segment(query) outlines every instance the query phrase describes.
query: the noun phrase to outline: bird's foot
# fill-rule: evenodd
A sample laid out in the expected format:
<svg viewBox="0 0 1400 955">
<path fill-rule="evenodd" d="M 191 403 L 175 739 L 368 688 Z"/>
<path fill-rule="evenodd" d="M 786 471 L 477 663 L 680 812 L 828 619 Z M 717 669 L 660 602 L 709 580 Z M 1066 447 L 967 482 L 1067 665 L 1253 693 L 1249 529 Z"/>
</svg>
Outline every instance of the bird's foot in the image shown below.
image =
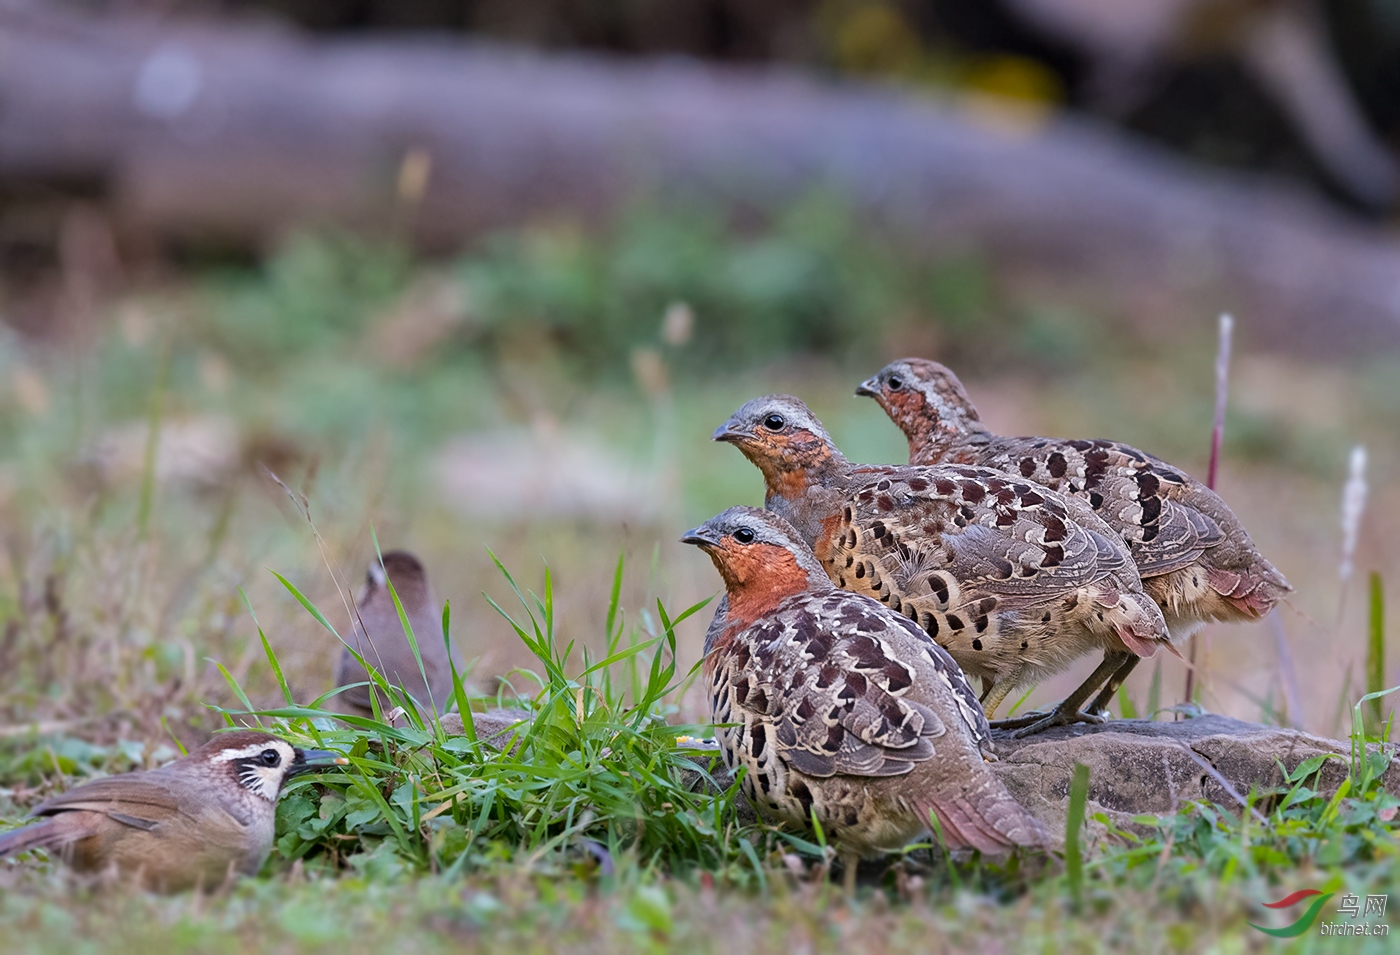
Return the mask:
<svg viewBox="0 0 1400 955">
<path fill-rule="evenodd" d="M 1018 729 L 1013 734 L 1014 738 L 1024 738 L 1044 731 L 1056 726 L 1071 725 L 1076 723 L 1099 724 L 1104 722 L 1104 716 L 1060 705 L 1042 718 Z"/>
<path fill-rule="evenodd" d="M 1013 717 L 989 721 L 989 726 L 994 729 L 1008 730 L 1015 729 L 1031 725 L 1052 715 L 1052 713 L 1044 711 L 1032 711 Z"/>
</svg>

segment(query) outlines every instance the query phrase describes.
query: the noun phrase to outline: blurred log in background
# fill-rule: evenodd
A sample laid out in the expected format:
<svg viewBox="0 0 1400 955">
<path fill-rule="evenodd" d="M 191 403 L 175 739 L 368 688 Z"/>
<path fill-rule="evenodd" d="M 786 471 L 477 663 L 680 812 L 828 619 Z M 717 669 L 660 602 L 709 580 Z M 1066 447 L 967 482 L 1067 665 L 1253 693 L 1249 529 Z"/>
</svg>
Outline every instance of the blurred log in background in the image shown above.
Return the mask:
<svg viewBox="0 0 1400 955">
<path fill-rule="evenodd" d="M 0 12 L 0 263 L 12 324 L 44 326 L 41 289 L 75 256 L 96 277 L 167 261 L 183 249 L 255 254 L 292 230 L 331 226 L 410 239 L 423 250 L 452 250 L 493 229 L 549 217 L 600 222 L 639 198 L 723 203 L 741 222 L 825 189 L 858 215 L 932 256 L 973 247 L 1004 272 L 1131 295 L 1251 310 L 1259 337 L 1297 347 L 1355 351 L 1398 340 L 1400 245 L 1358 215 L 1383 213 L 1395 200 L 1397 104 L 1383 94 L 1400 78 L 1400 27 L 1381 4 L 1344 5 L 1285 0 L 1048 0 L 778 3 L 691 0 L 673 5 L 585 5 L 550 0 L 462 4 L 270 0 L 258 3 L 15 3 Z M 643 56 L 677 52 L 726 62 L 723 66 Z M 1088 108 L 1137 136 L 1058 108 Z M 855 76 L 893 81 L 903 89 L 833 80 Z M 1237 169 L 1209 172 L 1180 153 Z M 1243 169 L 1289 174 L 1258 178 Z"/>
</svg>

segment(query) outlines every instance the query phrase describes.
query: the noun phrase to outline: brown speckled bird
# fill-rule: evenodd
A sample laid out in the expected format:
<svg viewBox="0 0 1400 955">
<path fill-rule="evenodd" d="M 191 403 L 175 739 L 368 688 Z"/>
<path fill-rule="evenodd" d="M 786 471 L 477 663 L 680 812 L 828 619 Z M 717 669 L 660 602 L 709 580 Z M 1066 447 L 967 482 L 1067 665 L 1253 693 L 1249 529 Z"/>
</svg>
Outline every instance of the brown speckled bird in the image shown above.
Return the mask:
<svg viewBox="0 0 1400 955">
<path fill-rule="evenodd" d="M 748 401 L 713 437 L 736 445 L 765 475 L 766 507 L 792 522 L 838 587 L 869 595 L 918 623 L 967 673 L 983 680 L 985 711 L 992 715 L 1008 693 L 1059 671 L 1084 654 L 1102 649 L 1106 657 L 1095 673 L 1049 714 L 1031 714 L 998 724 L 1027 734 L 1070 721 L 1096 722 L 1100 717 L 1080 711 L 1083 704 L 1128 657 L 1147 656 L 1170 643 L 1160 612 L 1144 593 L 1126 546 L 1082 501 L 994 470 L 955 466 L 928 467 L 851 465 L 836 448 L 824 428 L 801 400 L 781 394 Z"/>
<path fill-rule="evenodd" d="M 909 620 L 869 597 L 837 590 L 793 527 L 770 511 L 734 506 L 681 537 L 709 554 L 728 591 L 706 635 L 704 665 L 717 736 L 730 770 L 745 769 L 744 793 L 764 815 L 790 826 L 809 828 L 814 817 L 843 854 L 847 889 L 853 888 L 857 857 L 898 849 L 929 829 L 932 812 L 948 846 L 999 854 L 1017 846 L 1046 846 L 1051 841 L 1042 826 L 1008 794 L 983 761 L 990 748 L 988 723 L 969 684 L 952 659 Z"/>
<path fill-rule="evenodd" d="M 433 592 L 423 565 L 414 555 L 405 551 L 392 551 L 382 554 L 383 565 L 373 560 L 368 567 L 365 590 L 357 604 L 353 631 L 346 641 L 393 686 L 402 686 L 426 710 L 434 707 L 440 714 L 453 703 L 452 670 L 442 636 L 441 606 Z M 355 686 L 337 696 L 337 706 L 354 715 L 368 717 L 372 715 L 369 686 Z M 342 647 L 336 674 L 337 685 L 344 686 L 369 679 L 367 673 L 346 647 Z M 391 580 L 414 633 L 422 663 L 421 673 L 385 580 Z M 390 708 L 387 700 L 380 694 L 381 712 Z"/>
<path fill-rule="evenodd" d="M 40 848 L 53 852 L 79 874 L 102 874 L 110 872 L 156 891 L 175 891 L 198 886 L 213 890 L 233 875 L 257 873 L 268 855 L 274 839 L 276 804 L 285 783 L 296 775 L 346 761 L 336 753 L 301 749 L 263 731 L 239 731 L 218 735 L 194 752 L 157 769 L 111 776 L 86 782 L 37 806 L 32 813 L 41 820 L 0 836 L 0 856 Z"/>
<path fill-rule="evenodd" d="M 940 363 L 908 357 L 891 363 L 857 389 L 857 394 L 873 397 L 908 437 L 911 464 L 963 464 L 997 468 L 1085 500 L 1128 545 L 1147 592 L 1161 609 L 1174 640 L 1180 642 L 1209 621 L 1243 621 L 1261 618 L 1292 589 L 1283 575 L 1261 555 L 1240 521 L 1217 494 L 1182 471 L 1129 445 L 1105 440 L 1073 440 L 995 435 L 982 424 L 976 409 L 956 375 Z M 1128 659 L 1106 688 L 1106 695 L 1117 689 L 1137 660 Z M 1102 694 L 1095 707 L 1106 706 L 1108 696 Z"/>
</svg>

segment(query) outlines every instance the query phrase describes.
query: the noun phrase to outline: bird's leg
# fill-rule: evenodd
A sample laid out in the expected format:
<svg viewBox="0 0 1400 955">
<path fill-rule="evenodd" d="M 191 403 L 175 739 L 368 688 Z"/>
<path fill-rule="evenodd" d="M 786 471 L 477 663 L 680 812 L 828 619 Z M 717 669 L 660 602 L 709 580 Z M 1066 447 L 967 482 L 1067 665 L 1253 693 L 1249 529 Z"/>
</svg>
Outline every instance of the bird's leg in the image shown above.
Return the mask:
<svg viewBox="0 0 1400 955">
<path fill-rule="evenodd" d="M 1126 651 L 1105 651 L 1104 659 L 1091 675 L 1073 692 L 1060 703 L 1047 716 L 1018 728 L 1015 734 L 1016 738 L 1023 738 L 1056 726 L 1080 722 L 1091 723 L 1101 723 L 1103 718 L 1097 714 L 1084 712 L 1080 709 L 1088 697 L 1116 672 L 1130 654 Z M 999 728 L 1013 728 L 1003 724 Z M 1029 715 L 1022 720 L 1030 720 Z"/>
<path fill-rule="evenodd" d="M 859 862 L 859 854 L 854 852 L 848 852 L 841 855 L 843 866 L 843 889 L 847 900 L 854 900 L 856 889 L 856 880 Z"/>
<path fill-rule="evenodd" d="M 1014 718 L 997 721 L 991 725 L 999 729 L 1021 729 L 1034 726 L 1033 732 L 1039 732 L 1054 725 L 1063 725 L 1074 722 L 1099 722 L 1098 717 L 1078 711 L 1085 699 L 1118 669 L 1122 659 L 1123 651 L 1108 651 L 1100 665 L 1084 682 L 1063 701 L 1048 712 L 1042 711 L 1033 711 Z M 1031 733 L 1017 733 L 1018 737 Z"/>
<path fill-rule="evenodd" d="M 1088 707 L 1087 712 L 1095 714 L 1101 714 L 1106 713 L 1108 704 L 1129 675 L 1139 662 L 1141 658 L 1133 654 L 1128 657 L 1112 675 L 1092 704 Z"/>
<path fill-rule="evenodd" d="M 984 695 L 983 706 L 991 727 L 1003 729 L 1013 729 L 1035 722 L 1048 716 L 1046 711 L 1033 711 L 1002 720 L 991 720 L 992 716 L 1011 690 L 1021 684 L 1021 671 L 1018 669 L 993 685 L 988 694 Z M 988 696 L 992 700 L 988 706 Z"/>
<path fill-rule="evenodd" d="M 1105 652 L 1104 659 L 1092 674 L 1055 709 L 1070 712 L 1081 712 L 1084 703 L 1088 698 L 1101 684 L 1106 685 L 1105 681 L 1111 681 L 1127 661 L 1131 660 L 1135 663 L 1137 656 L 1126 650 L 1110 650 Z M 1097 711 L 1091 710 L 1083 715 L 1095 715 Z"/>
<path fill-rule="evenodd" d="M 1016 683 L 1013 675 L 995 682 L 985 677 L 986 685 L 981 701 L 984 711 L 989 717 L 994 713 Z"/>
</svg>

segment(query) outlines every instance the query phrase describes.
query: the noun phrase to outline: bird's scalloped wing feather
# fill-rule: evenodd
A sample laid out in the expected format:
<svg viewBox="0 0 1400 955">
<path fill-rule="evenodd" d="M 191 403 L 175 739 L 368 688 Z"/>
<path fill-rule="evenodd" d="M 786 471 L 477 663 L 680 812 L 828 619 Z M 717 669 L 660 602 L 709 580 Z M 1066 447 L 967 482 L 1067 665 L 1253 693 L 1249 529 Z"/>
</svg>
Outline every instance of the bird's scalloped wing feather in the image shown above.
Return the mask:
<svg viewBox="0 0 1400 955">
<path fill-rule="evenodd" d="M 1039 486 L 990 469 L 948 466 L 933 468 L 900 468 L 868 477 L 851 489 L 850 500 L 833 532 L 827 560 L 842 586 L 869 593 L 865 576 L 892 577 L 890 583 L 904 595 L 934 594 L 943 608 L 964 606 L 991 596 L 1000 605 L 1029 606 L 1067 594 L 1132 566 L 1129 552 L 1079 501 L 1071 502 Z"/>
<path fill-rule="evenodd" d="M 901 775 L 934 755 L 934 741 L 945 734 L 950 712 L 979 741 L 987 736 L 986 722 L 972 690 L 952 660 L 914 625 L 873 601 L 846 592 L 802 598 L 770 621 L 750 629 L 745 672 L 735 674 L 737 705 L 772 723 L 771 739 L 794 768 L 818 778 L 838 774 L 865 776 Z"/>
<path fill-rule="evenodd" d="M 1221 542 L 1225 532 L 1208 508 L 1204 512 L 1196 506 L 1203 485 L 1157 458 L 1123 443 L 1101 440 L 1060 440 L 1041 438 L 1006 438 L 994 443 L 995 453 L 988 463 L 1088 501 L 1097 514 L 1128 543 L 1142 576 L 1162 575 L 1193 564 L 1203 552 Z"/>
</svg>

